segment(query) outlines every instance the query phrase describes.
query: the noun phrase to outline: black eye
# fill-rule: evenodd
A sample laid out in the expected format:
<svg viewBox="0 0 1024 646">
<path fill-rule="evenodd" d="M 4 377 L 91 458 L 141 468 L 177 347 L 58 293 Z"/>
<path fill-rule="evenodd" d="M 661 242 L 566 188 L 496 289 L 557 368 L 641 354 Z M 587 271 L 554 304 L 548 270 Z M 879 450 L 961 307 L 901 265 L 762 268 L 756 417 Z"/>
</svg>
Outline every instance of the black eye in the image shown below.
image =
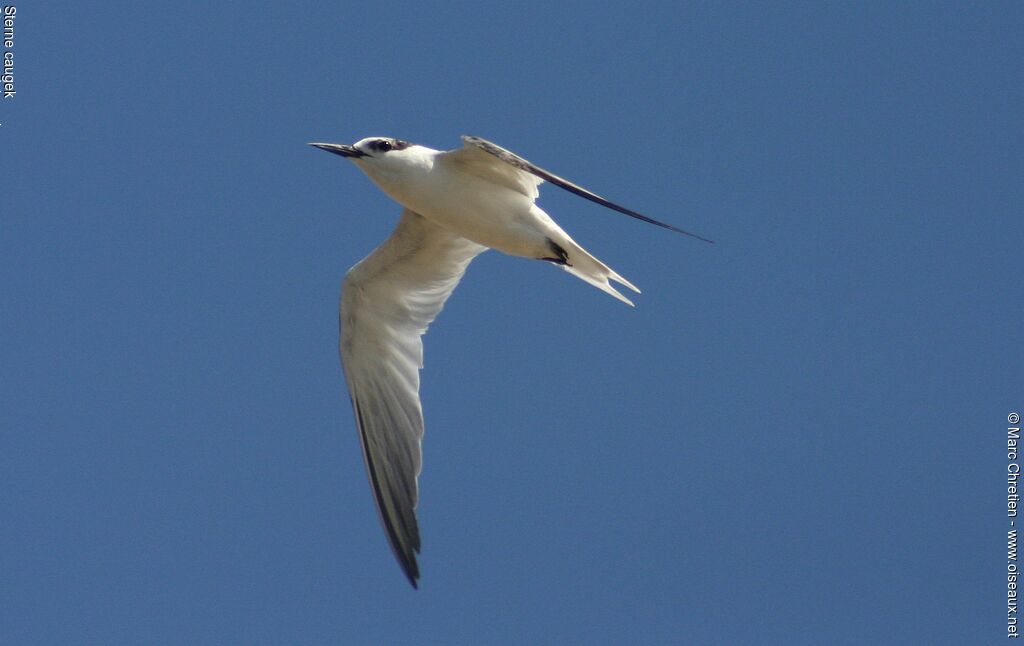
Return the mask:
<svg viewBox="0 0 1024 646">
<path fill-rule="evenodd" d="M 391 151 L 393 147 L 390 141 L 384 140 L 380 140 L 382 141 L 377 142 L 376 148 L 382 152 L 386 152 Z"/>
</svg>

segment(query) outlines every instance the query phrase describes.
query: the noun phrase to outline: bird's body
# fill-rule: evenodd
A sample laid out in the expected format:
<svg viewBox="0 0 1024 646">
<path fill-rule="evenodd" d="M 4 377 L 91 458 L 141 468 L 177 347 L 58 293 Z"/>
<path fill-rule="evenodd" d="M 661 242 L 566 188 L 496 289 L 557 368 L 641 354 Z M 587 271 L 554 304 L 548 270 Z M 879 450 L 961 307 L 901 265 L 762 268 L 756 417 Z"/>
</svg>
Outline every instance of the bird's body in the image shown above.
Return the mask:
<svg viewBox="0 0 1024 646">
<path fill-rule="evenodd" d="M 615 281 L 639 293 L 638 289 L 587 252 L 535 204 L 539 185 L 546 180 L 591 200 L 636 218 L 691 235 L 614 204 L 534 165 L 504 149 L 477 137 L 464 137 L 464 148 L 444 152 L 389 138 L 372 137 L 352 145 L 311 144 L 353 160 L 381 190 L 405 207 L 396 229 L 384 243 L 349 271 L 343 284 L 340 313 L 341 334 L 340 351 L 372 488 L 389 541 L 410 582 L 415 586 L 420 573 L 415 559 L 421 543 L 415 516 L 423 421 L 419 397 L 419 371 L 423 364 L 421 338 L 475 256 L 490 247 L 514 256 L 549 261 L 632 306 L 608 281 Z"/>
<path fill-rule="evenodd" d="M 381 190 L 408 209 L 444 228 L 478 244 L 515 256 L 554 261 L 588 282 L 629 303 L 608 281 L 614 280 L 637 292 L 637 288 L 585 251 L 535 203 L 541 179 L 503 163 L 492 155 L 474 146 L 469 146 L 453 151 L 441 151 L 411 144 L 399 150 L 393 150 L 378 160 L 364 161 L 369 155 L 354 159 Z"/>
<path fill-rule="evenodd" d="M 395 156 L 394 163 L 401 168 L 391 172 L 379 172 L 370 176 L 383 191 L 404 206 L 437 224 L 479 244 L 516 256 L 535 257 L 544 252 L 545 224 L 534 212 L 533 200 L 524 193 L 466 171 L 463 165 L 445 157 L 445 153 L 420 146 L 413 146 L 403 151 L 404 157 Z"/>
</svg>

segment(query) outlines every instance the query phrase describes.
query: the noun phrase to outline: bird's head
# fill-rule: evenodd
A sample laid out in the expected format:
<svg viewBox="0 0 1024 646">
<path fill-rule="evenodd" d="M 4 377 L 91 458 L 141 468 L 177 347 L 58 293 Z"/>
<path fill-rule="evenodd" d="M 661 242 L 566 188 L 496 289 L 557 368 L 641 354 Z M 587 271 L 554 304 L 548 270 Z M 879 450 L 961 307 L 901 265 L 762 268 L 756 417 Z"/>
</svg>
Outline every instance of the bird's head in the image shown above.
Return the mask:
<svg viewBox="0 0 1024 646">
<path fill-rule="evenodd" d="M 434 156 L 438 151 L 395 138 L 385 137 L 367 137 L 352 145 L 323 143 L 310 143 L 315 147 L 345 157 L 352 161 L 383 191 L 397 201 L 404 204 L 407 193 L 424 171 L 432 168 Z"/>
<path fill-rule="evenodd" d="M 409 167 L 419 165 L 427 149 L 404 140 L 388 137 L 367 137 L 352 145 L 325 143 L 311 143 L 312 146 L 350 159 L 374 180 L 379 180 L 400 174 Z"/>
<path fill-rule="evenodd" d="M 352 145 L 325 143 L 309 143 L 314 147 L 355 160 L 370 161 L 383 161 L 386 157 L 391 158 L 397 157 L 394 153 L 398 153 L 414 146 L 410 142 L 388 137 L 367 137 Z"/>
</svg>

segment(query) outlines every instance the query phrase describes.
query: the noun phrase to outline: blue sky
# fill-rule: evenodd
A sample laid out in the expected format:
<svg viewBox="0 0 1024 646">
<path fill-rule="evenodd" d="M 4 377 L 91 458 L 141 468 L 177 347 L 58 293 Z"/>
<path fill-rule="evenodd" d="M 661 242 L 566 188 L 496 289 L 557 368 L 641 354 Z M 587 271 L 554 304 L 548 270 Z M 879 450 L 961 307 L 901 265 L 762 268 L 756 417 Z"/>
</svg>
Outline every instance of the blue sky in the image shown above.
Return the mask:
<svg viewBox="0 0 1024 646">
<path fill-rule="evenodd" d="M 1007 414 L 1023 407 L 1021 354 L 1022 12 L 1016 3 L 765 3 L 562 4 L 326 3 L 315 5 L 64 3 L 19 4 L 13 44 L 17 97 L 0 101 L 0 377 L 0 564 L 0 626 L 11 643 L 979 643 L 1004 636 L 1004 431 Z M 463 133 L 483 136 L 629 207 L 717 240 L 714 247 L 650 227 L 546 186 L 539 202 L 583 245 L 643 290 L 633 310 L 549 265 L 488 253 L 478 259 L 427 336 L 422 392 L 427 423 L 421 492 L 422 586 L 413 592 L 393 560 L 373 507 L 337 355 L 337 296 L 343 272 L 388 235 L 399 210 L 350 164 L 304 145 L 384 134 L 451 149 Z"/>
</svg>

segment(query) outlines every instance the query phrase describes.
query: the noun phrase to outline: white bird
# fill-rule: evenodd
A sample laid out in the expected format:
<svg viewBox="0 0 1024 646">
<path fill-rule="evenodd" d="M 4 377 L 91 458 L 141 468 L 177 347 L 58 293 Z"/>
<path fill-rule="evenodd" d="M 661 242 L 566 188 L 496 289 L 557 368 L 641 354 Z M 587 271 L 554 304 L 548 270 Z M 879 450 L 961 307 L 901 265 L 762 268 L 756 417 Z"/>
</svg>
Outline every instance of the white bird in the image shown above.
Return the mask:
<svg viewBox="0 0 1024 646">
<path fill-rule="evenodd" d="M 707 242 L 711 241 L 626 209 L 543 169 L 501 147 L 477 137 L 463 136 L 463 148 L 442 152 L 394 138 L 370 137 L 351 145 L 319 143 L 309 144 L 352 160 L 382 191 L 405 207 L 395 230 L 378 248 L 347 271 L 340 300 L 340 353 L 359 432 L 366 466 L 381 520 L 394 553 L 414 589 L 420 576 L 416 558 L 421 544 L 416 515 L 424 426 L 419 394 L 419 370 L 423 367 L 421 337 L 442 308 L 472 259 L 490 247 L 514 256 L 549 261 L 627 304 L 633 304 L 609 283 L 610 279 L 638 293 L 639 289 L 583 249 L 535 203 L 539 186 L 545 180 L 587 199 L 630 216 Z"/>
</svg>

